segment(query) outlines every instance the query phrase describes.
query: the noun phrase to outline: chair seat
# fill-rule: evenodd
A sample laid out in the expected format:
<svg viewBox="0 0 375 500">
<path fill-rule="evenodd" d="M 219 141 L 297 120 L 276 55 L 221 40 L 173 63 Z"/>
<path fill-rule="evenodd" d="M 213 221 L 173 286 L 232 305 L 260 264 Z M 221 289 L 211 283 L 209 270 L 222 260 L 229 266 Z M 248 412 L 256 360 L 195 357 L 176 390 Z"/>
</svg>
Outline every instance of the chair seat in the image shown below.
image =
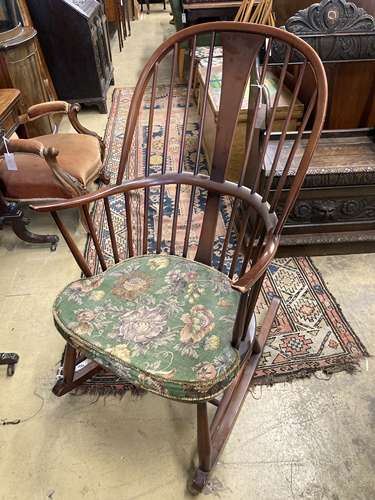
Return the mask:
<svg viewBox="0 0 375 500">
<path fill-rule="evenodd" d="M 237 374 L 239 366 L 239 352 L 231 346 L 232 332 L 239 302 L 239 292 L 233 289 L 227 276 L 210 267 L 181 257 L 165 255 L 152 255 L 131 258 L 112 267 L 101 275 L 76 281 L 67 286 L 58 296 L 54 305 L 54 317 L 57 328 L 67 341 L 90 358 L 118 375 L 147 390 L 168 398 L 189 401 L 202 401 L 210 399 L 223 391 Z"/>
<path fill-rule="evenodd" d="M 17 171 L 8 171 L 2 158 L 0 161 L 0 187 L 5 197 L 18 200 L 55 199 L 71 197 L 70 193 L 66 191 L 57 179 L 44 159 L 34 154 L 16 153 Z M 63 134 L 47 135 L 33 138 L 47 147 L 55 147 L 59 152 L 57 159 L 62 169 L 80 181 L 84 188 L 97 177 L 102 167 L 101 154 L 99 141 L 95 137 L 83 134 Z"/>
</svg>

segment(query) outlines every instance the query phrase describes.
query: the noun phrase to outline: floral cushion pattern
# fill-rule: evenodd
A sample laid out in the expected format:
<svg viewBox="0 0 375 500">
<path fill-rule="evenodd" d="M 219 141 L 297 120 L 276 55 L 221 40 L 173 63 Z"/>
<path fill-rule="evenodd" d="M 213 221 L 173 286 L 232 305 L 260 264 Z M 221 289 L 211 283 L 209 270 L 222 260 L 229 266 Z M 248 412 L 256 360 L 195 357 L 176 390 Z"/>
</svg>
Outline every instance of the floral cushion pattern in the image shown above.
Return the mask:
<svg viewBox="0 0 375 500">
<path fill-rule="evenodd" d="M 151 255 L 131 258 L 112 267 L 101 275 L 76 281 L 67 286 L 59 295 L 54 304 L 54 318 L 58 330 L 72 345 L 103 366 L 147 390 L 172 399 L 197 401 L 210 399 L 224 390 L 237 374 L 239 365 L 239 353 L 230 345 L 240 294 L 231 287 L 230 281 L 225 275 L 210 267 L 181 257 L 165 255 Z"/>
</svg>

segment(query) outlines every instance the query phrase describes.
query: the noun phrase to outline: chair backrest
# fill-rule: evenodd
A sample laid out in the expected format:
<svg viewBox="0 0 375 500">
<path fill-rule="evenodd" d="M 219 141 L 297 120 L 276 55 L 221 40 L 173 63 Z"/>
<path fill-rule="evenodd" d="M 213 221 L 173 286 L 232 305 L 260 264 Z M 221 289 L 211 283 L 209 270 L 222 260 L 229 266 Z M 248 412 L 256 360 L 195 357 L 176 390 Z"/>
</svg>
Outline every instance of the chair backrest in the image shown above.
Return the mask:
<svg viewBox="0 0 375 500">
<path fill-rule="evenodd" d="M 210 179 L 216 182 L 224 182 L 233 154 L 232 148 L 243 112 L 247 113 L 247 127 L 240 147 L 242 154 L 237 186 L 242 186 L 245 180 L 253 193 L 257 191 L 266 160 L 268 167 L 267 183 L 262 190 L 263 201 L 271 204 L 271 212 L 277 212 L 279 220 L 276 232 L 280 231 L 297 197 L 319 138 L 327 103 L 327 82 L 321 61 L 313 49 L 297 37 L 285 31 L 267 26 L 232 22 L 217 22 L 194 26 L 178 32 L 160 46 L 145 65 L 134 92 L 128 115 L 117 181 L 121 183 L 128 168 L 133 144 L 141 126 L 143 143 L 142 158 L 144 169 L 138 175 L 150 175 L 189 171 L 195 175 L 208 172 L 203 150 L 212 149 Z M 211 265 L 215 240 L 220 201 L 219 194 L 209 193 L 205 204 L 196 259 Z M 199 37 L 209 34 L 210 41 L 207 56 L 199 64 L 204 66 L 204 79 L 200 82 L 199 115 L 195 112 L 193 100 L 197 75 L 197 45 Z M 181 43 L 190 45 L 190 63 L 187 86 L 182 87 L 176 76 L 179 47 Z M 259 152 L 259 132 L 264 122 L 264 92 L 271 94 L 273 106 L 263 136 L 262 147 Z M 313 90 L 309 103 L 301 107 L 298 97 L 302 84 L 307 76 Z M 175 197 L 171 239 L 171 248 L 175 248 L 177 221 L 181 194 L 178 189 Z M 156 251 L 161 252 L 164 193 L 162 188 L 159 199 L 158 233 Z M 306 128 L 311 130 L 302 155 L 295 156 Z M 239 204 L 234 204 L 229 217 L 229 225 L 233 228 L 238 217 Z M 292 80 L 293 88 L 286 89 L 285 84 L 292 69 L 297 68 L 297 77 Z M 281 155 L 288 133 L 294 129 L 293 141 L 288 140 L 289 154 Z M 275 46 L 283 48 L 283 59 L 276 62 L 272 59 Z M 214 57 L 215 41 L 220 37 L 223 57 Z M 220 82 L 211 77 L 220 66 L 221 70 Z M 157 122 L 156 113 L 160 114 L 161 106 L 164 111 L 162 124 Z M 275 131 L 279 132 L 278 141 L 270 140 Z M 211 113 L 215 100 L 217 104 L 217 115 Z M 192 195 L 188 212 L 191 215 L 194 199 Z M 278 181 L 276 187 L 274 178 L 276 173 Z M 282 194 L 282 207 L 279 202 Z"/>
<path fill-rule="evenodd" d="M 213 265 L 230 276 L 243 276 L 249 266 L 257 266 L 263 255 L 275 250 L 275 242 L 297 197 L 316 146 L 323 123 L 327 99 L 327 84 L 322 64 L 312 48 L 295 36 L 276 28 L 246 23 L 218 22 L 191 27 L 177 33 L 160 46 L 151 57 L 141 74 L 130 105 L 117 178 L 118 188 L 38 209 L 55 212 L 61 208 L 81 207 L 102 269 L 124 258 L 140 254 L 168 252 L 195 259 L 207 265 Z M 242 162 L 237 184 L 225 182 L 235 135 L 239 125 L 245 97 L 248 101 L 246 114 L 247 128 L 243 138 Z M 209 34 L 211 42 L 205 62 L 205 80 L 201 82 L 199 114 L 193 102 L 194 86 L 197 64 L 195 56 L 198 36 Z M 97 231 L 97 220 L 89 214 L 89 202 L 103 200 L 102 222 L 109 230 L 112 249 L 102 248 Z M 187 85 L 178 84 L 176 74 L 179 43 L 190 44 L 190 65 Z M 213 68 L 216 64 L 222 68 L 217 117 L 210 122 L 208 110 L 216 98 L 210 92 L 217 82 L 212 80 Z M 53 214 L 84 273 L 88 276 L 97 270 L 89 266 L 58 218 L 57 213 Z M 307 106 L 301 108 L 298 102 L 299 91 L 306 73 L 315 89 Z M 259 135 L 265 121 L 263 100 L 265 93 L 271 94 L 273 104 L 260 142 Z M 213 153 L 210 175 L 206 177 L 208 167 L 203 150 L 204 139 L 211 143 Z M 285 84 L 292 65 L 298 72 L 294 87 L 288 89 L 285 98 Z M 309 123 L 310 130 L 302 155 L 299 147 L 304 131 Z M 147 179 L 126 187 L 120 186 L 126 177 Z M 222 57 L 214 57 L 215 40 L 221 37 Z M 293 121 L 296 130 L 289 141 L 287 155 L 283 149 Z M 265 164 L 267 175 L 261 194 L 257 194 Z M 115 223 L 124 228 L 120 235 L 121 245 L 116 240 Z M 284 54 L 281 62 L 271 61 L 277 45 L 277 55 Z M 135 160 L 142 166 L 134 173 Z M 113 217 L 112 210 L 117 206 L 121 207 Z M 111 199 L 120 196 L 121 202 Z M 243 186 L 246 176 L 248 185 Z"/>
</svg>

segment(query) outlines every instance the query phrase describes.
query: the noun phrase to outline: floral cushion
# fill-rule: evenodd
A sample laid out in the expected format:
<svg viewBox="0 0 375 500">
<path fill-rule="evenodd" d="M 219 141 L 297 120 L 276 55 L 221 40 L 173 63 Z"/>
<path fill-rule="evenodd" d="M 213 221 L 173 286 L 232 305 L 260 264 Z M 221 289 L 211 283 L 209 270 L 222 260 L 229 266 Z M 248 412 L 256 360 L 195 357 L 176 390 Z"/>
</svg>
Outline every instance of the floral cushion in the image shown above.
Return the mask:
<svg viewBox="0 0 375 500">
<path fill-rule="evenodd" d="M 230 281 L 226 276 L 211 267 L 178 256 L 152 255 L 131 258 L 112 267 L 101 275 L 76 281 L 67 286 L 60 294 L 54 303 L 54 317 L 57 328 L 67 340 L 90 358 L 117 374 L 150 391 L 172 399 L 197 401 L 210 399 L 224 390 L 238 372 L 239 354 L 230 344 L 239 301 L 239 293 L 232 288 Z"/>
</svg>

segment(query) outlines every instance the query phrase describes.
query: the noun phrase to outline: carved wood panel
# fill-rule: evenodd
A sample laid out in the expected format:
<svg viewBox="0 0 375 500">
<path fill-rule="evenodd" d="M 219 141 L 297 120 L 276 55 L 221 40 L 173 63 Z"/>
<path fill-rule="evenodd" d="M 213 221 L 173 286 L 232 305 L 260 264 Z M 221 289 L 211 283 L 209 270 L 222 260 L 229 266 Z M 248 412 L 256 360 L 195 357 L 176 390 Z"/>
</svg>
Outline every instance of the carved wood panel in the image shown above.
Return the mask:
<svg viewBox="0 0 375 500">
<path fill-rule="evenodd" d="M 360 59 L 375 59 L 375 19 L 362 8 L 351 2 L 344 0 L 323 0 L 319 3 L 316 3 L 302 10 L 287 20 L 284 29 L 301 37 L 317 51 L 323 61 L 349 60 Z M 285 50 L 282 44 L 274 42 L 273 60 L 281 60 Z"/>
</svg>

